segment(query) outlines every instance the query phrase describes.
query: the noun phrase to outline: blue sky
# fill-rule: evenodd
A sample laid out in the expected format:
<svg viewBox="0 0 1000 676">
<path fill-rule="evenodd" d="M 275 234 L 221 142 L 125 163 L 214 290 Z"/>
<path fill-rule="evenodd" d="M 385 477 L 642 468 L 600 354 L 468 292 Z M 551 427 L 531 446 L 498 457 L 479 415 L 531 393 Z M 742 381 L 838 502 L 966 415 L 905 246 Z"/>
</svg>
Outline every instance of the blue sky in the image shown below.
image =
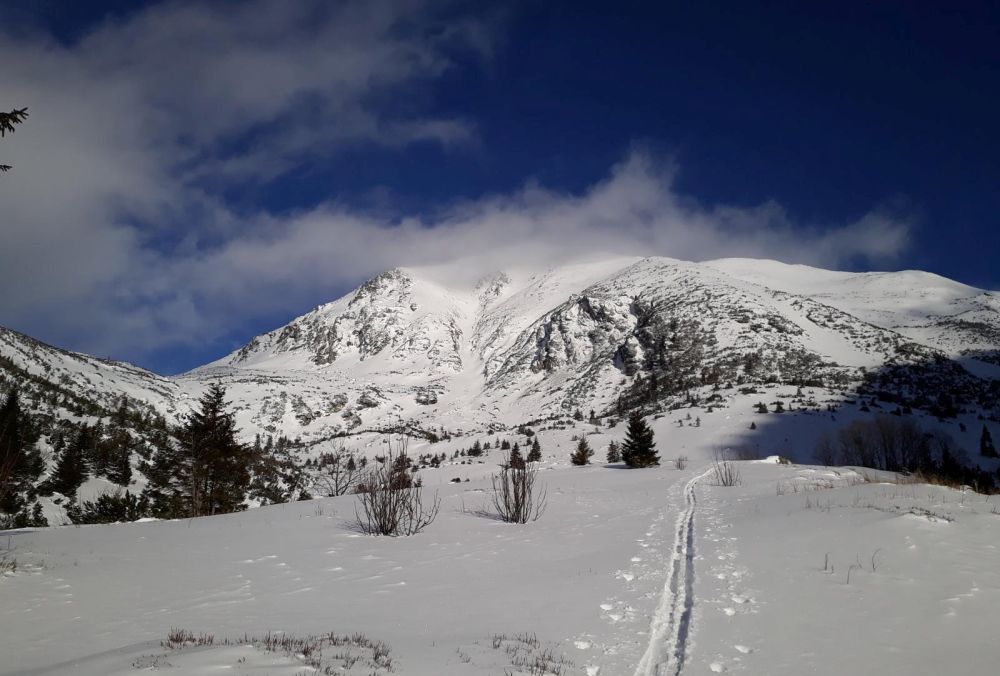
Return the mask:
<svg viewBox="0 0 1000 676">
<path fill-rule="evenodd" d="M 610 249 L 699 259 L 742 254 L 858 270 L 922 268 L 980 287 L 1000 289 L 1000 47 L 1000 12 L 995 3 L 623 3 L 609 11 L 607 3 L 250 2 L 75 3 L 10 1 L 0 37 L 2 108 L 29 105 L 32 116 L 17 134 L 0 141 L 0 159 L 16 168 L 0 180 L 8 245 L 0 255 L 0 283 L 12 290 L 0 303 L 0 323 L 65 347 L 131 360 L 160 372 L 175 373 L 220 356 L 251 337 L 349 290 L 367 276 L 392 265 L 430 263 L 494 250 L 493 266 L 527 248 L 546 258 Z M 580 242 L 579 250 L 563 251 L 566 239 Z"/>
</svg>

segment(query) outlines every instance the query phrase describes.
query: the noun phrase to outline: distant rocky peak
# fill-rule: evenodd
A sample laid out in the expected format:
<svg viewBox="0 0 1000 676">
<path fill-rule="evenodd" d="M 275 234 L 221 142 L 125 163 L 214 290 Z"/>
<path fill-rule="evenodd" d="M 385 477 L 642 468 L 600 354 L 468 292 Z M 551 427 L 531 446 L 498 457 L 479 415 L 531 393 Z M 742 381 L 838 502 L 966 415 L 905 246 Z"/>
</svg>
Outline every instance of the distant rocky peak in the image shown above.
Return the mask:
<svg viewBox="0 0 1000 676">
<path fill-rule="evenodd" d="M 349 304 L 351 306 L 361 303 L 372 302 L 379 300 L 404 304 L 413 285 L 413 280 L 403 269 L 395 268 L 370 279 L 360 286 Z"/>
</svg>

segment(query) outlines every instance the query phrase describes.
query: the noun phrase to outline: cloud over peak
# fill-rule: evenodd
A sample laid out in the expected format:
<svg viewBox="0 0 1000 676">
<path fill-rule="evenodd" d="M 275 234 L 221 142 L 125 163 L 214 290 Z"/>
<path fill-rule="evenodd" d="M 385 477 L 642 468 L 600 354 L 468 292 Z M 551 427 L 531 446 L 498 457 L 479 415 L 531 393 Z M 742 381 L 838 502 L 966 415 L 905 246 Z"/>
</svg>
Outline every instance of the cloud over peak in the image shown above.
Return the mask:
<svg viewBox="0 0 1000 676">
<path fill-rule="evenodd" d="M 850 223 L 796 224 L 776 202 L 749 207 L 702 205 L 675 190 L 676 164 L 636 149 L 587 190 L 575 194 L 526 180 L 522 189 L 443 205 L 428 215 L 370 213 L 332 201 L 290 214 L 237 211 L 224 197 L 227 185 L 259 185 L 355 143 L 401 149 L 417 141 L 460 146 L 476 143 L 475 120 L 430 114 L 409 96 L 450 70 L 455 49 L 490 59 L 494 25 L 453 12 L 444 22 L 438 4 L 420 2 L 276 3 L 261 1 L 246 3 L 167 2 L 101 25 L 69 46 L 37 34 L 27 38 L 0 33 L 0 59 L 11 66 L 0 72 L 6 107 L 30 106 L 30 123 L 0 144 L 3 159 L 16 168 L 0 180 L 3 238 L 0 277 L 0 322 L 75 349 L 139 360 L 158 349 L 180 345 L 221 345 L 245 326 L 327 300 L 369 276 L 396 265 L 426 265 L 475 256 L 478 266 L 504 267 L 505 262 L 553 263 L 593 254 L 664 255 L 696 261 L 728 256 L 761 257 L 825 266 L 889 261 L 906 247 L 909 223 L 876 209 Z"/>
</svg>

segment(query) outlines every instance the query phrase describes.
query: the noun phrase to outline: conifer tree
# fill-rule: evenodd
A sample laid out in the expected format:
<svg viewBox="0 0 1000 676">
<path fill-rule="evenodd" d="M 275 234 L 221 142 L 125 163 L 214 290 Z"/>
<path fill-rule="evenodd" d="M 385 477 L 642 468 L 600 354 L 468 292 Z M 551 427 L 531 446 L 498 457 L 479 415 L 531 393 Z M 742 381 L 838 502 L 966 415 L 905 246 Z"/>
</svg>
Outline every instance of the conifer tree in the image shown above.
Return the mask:
<svg viewBox="0 0 1000 676">
<path fill-rule="evenodd" d="M 483 449 L 480 441 L 477 439 L 469 450 L 468 455 L 472 457 L 480 457 L 483 453 Z"/>
<path fill-rule="evenodd" d="M 248 448 L 237 441 L 233 414 L 226 411 L 225 389 L 217 383 L 211 385 L 199 402 L 199 408 L 189 417 L 180 434 L 183 463 L 180 469 L 187 484 L 191 515 L 197 516 L 231 512 L 243 509 L 250 478 L 250 453 Z"/>
<path fill-rule="evenodd" d="M 530 450 L 526 458 L 528 462 L 540 462 L 542 459 L 542 455 L 540 443 L 536 435 L 533 439 Z"/>
<path fill-rule="evenodd" d="M 0 137 L 4 137 L 8 133 L 13 133 L 15 130 L 15 125 L 21 124 L 28 117 L 27 108 L 15 109 L 9 112 L 0 112 Z M 0 164 L 0 172 L 6 172 L 13 168 L 10 165 Z"/>
<path fill-rule="evenodd" d="M 983 457 L 997 458 L 998 454 L 993 442 L 991 433 L 984 423 L 980 441 L 980 452 Z"/>
<path fill-rule="evenodd" d="M 582 435 L 579 440 L 576 449 L 571 455 L 571 461 L 573 465 L 581 466 L 589 464 L 594 452 L 587 441 L 586 436 Z"/>
<path fill-rule="evenodd" d="M 87 424 L 83 424 L 79 428 L 73 438 L 66 446 L 57 460 L 51 483 L 51 488 L 72 500 L 80 486 L 87 478 L 88 474 L 85 457 L 86 449 L 90 447 L 93 431 Z"/>
<path fill-rule="evenodd" d="M 27 502 L 34 499 L 36 482 L 44 470 L 44 462 L 34 442 L 30 420 L 21 410 L 19 393 L 13 388 L 0 406 L 0 511 L 12 515 L 26 508 Z"/>
<path fill-rule="evenodd" d="M 509 456 L 508 464 L 511 469 L 521 470 L 525 469 L 525 461 L 520 451 L 519 444 L 515 442 L 512 447 Z"/>
<path fill-rule="evenodd" d="M 42 527 L 48 527 L 49 525 L 48 521 L 44 515 L 41 504 L 36 501 L 33 506 L 30 521 L 27 526 L 35 528 Z"/>
<path fill-rule="evenodd" d="M 15 475 L 20 460 L 22 444 L 20 429 L 20 414 L 17 390 L 12 390 L 4 400 L 3 404 L 0 408 L 0 510 L 7 511 L 17 511 L 5 508 L 5 500 L 14 493 Z"/>
<path fill-rule="evenodd" d="M 151 513 L 162 518 L 174 518 L 186 516 L 201 516 L 243 510 L 250 479 L 251 450 L 236 440 L 236 430 L 233 415 L 226 410 L 225 389 L 213 383 L 199 401 L 198 407 L 175 433 L 178 441 L 174 442 L 164 430 L 150 439 L 155 448 L 150 462 L 143 464 L 143 472 L 150 481 L 142 496 L 150 503 Z"/>
<path fill-rule="evenodd" d="M 619 444 L 616 441 L 612 440 L 609 444 L 607 451 L 607 462 L 610 464 L 621 462 L 621 452 Z"/>
<path fill-rule="evenodd" d="M 659 457 L 656 451 L 653 432 L 638 411 L 630 414 L 626 437 L 621 450 L 622 459 L 628 467 L 643 468 L 659 464 Z"/>
<path fill-rule="evenodd" d="M 128 486 L 132 480 L 131 451 L 132 451 L 131 438 L 127 430 L 121 430 L 113 440 L 113 451 L 108 468 L 107 478 L 114 483 L 123 486 Z"/>
</svg>

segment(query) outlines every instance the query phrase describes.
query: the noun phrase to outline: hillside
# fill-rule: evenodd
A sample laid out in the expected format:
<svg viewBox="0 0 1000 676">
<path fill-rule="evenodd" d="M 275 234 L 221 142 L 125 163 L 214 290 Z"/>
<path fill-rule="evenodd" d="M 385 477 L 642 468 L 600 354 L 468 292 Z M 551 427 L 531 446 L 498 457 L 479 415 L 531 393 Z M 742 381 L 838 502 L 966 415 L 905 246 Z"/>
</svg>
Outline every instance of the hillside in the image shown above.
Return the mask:
<svg viewBox="0 0 1000 676">
<path fill-rule="evenodd" d="M 233 353 L 185 374 L 166 378 L 133 366 L 50 347 L 13 331 L 0 330 L 0 379 L 17 385 L 34 421 L 31 432 L 48 473 L 54 463 L 57 430 L 69 437 L 78 424 L 96 425 L 104 435 L 114 414 L 137 445 L 131 489 L 139 493 L 145 485 L 143 463 L 213 382 L 225 386 L 243 440 L 286 438 L 307 458 L 330 450 L 346 437 L 356 449 L 369 448 L 380 433 L 402 430 L 428 440 L 503 432 L 522 425 L 563 426 L 574 417 L 609 423 L 636 408 L 651 415 L 683 408 L 699 417 L 721 410 L 743 413 L 758 408 L 834 414 L 846 405 L 875 413 L 919 412 L 938 420 L 972 464 L 993 470 L 975 458 L 982 421 L 1000 418 L 1000 296 L 923 272 L 845 273 L 761 260 L 732 259 L 695 263 L 665 258 L 614 258 L 536 269 L 515 266 L 499 271 L 484 271 L 467 261 L 429 268 L 398 268 L 376 276 L 348 294 L 251 340 Z M 795 458 L 810 459 L 815 436 L 806 427 L 810 442 L 796 450 Z M 84 489 L 88 497 L 114 488 L 103 480 Z M 60 509 L 46 502 L 43 509 L 57 523 L 65 518 Z"/>
<path fill-rule="evenodd" d="M 924 273 L 836 273 L 766 261 L 722 260 L 699 265 L 660 257 L 571 265 L 538 272 L 518 270 L 492 273 L 471 284 L 449 284 L 441 280 L 461 277 L 445 268 L 393 270 L 370 280 L 354 292 L 255 339 L 233 354 L 172 380 L 182 389 L 195 392 L 207 382 L 221 378 L 241 409 L 240 424 L 247 430 L 280 431 L 307 439 L 323 439 L 339 433 L 406 425 L 423 430 L 500 429 L 536 418 L 582 410 L 610 414 L 638 380 L 652 375 L 665 382 L 665 397 L 723 391 L 749 384 L 781 382 L 844 388 L 861 383 L 865 374 L 892 365 L 921 365 L 949 360 L 984 382 L 966 381 L 969 397 L 1000 374 L 995 352 L 1000 348 L 1000 297 Z"/>
</svg>

